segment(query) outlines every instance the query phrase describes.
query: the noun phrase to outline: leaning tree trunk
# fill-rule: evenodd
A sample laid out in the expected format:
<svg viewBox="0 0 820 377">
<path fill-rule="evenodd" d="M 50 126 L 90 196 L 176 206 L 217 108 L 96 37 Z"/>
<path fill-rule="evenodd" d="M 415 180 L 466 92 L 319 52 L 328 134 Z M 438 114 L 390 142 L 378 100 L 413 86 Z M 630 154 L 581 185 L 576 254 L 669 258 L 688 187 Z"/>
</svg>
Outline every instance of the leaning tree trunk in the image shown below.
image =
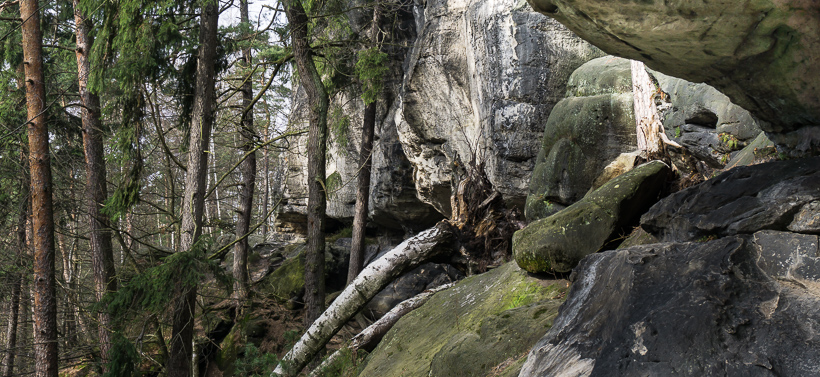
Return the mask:
<svg viewBox="0 0 820 377">
<path fill-rule="evenodd" d="M 315 321 L 301 338 L 283 358 L 272 375 L 283 376 L 296 376 L 339 329 L 382 289 L 403 273 L 446 250 L 442 245 L 448 243 L 452 237 L 451 225 L 445 220 L 426 230 L 406 240 L 382 257 L 367 266 L 352 283 L 348 285 L 323 314 Z"/>
<path fill-rule="evenodd" d="M 86 161 L 86 206 L 88 218 L 92 266 L 94 278 L 96 299 L 100 302 L 106 293 L 117 291 L 117 284 L 115 276 L 113 251 L 109 219 L 101 212 L 101 208 L 108 195 L 106 172 L 100 117 L 100 104 L 99 97 L 88 89 L 88 81 L 91 71 L 89 53 L 93 42 L 89 32 L 92 28 L 90 19 L 84 16 L 80 8 L 79 0 L 73 0 L 77 42 L 76 53 L 78 72 L 78 79 L 80 99 L 83 105 L 81 112 L 83 128 L 83 142 Z M 99 325 L 98 332 L 101 360 L 104 372 L 107 372 L 111 342 L 112 320 L 107 310 L 101 310 L 98 314 Z"/>
<path fill-rule="evenodd" d="M 334 364 L 344 355 L 343 350 L 347 349 L 354 355 L 360 349 L 368 349 L 375 346 L 392 327 L 405 315 L 422 306 L 436 293 L 453 287 L 456 283 L 448 283 L 422 292 L 411 298 L 401 302 L 378 320 L 352 338 L 350 343 L 336 351 L 322 362 L 318 367 L 311 372 L 310 377 L 318 376 L 322 375 L 324 369 Z"/>
<path fill-rule="evenodd" d="M 208 160 L 208 149 L 213 119 L 213 108 L 215 97 L 215 72 L 214 61 L 216 57 L 218 17 L 218 1 L 207 1 L 202 4 L 200 34 L 200 46 L 197 67 L 196 84 L 190 131 L 188 159 L 181 225 L 181 237 L 180 248 L 182 252 L 190 252 L 201 234 L 202 220 Z M 197 287 L 196 282 L 191 286 L 182 281 L 177 281 L 175 289 L 175 297 L 172 301 L 173 312 L 171 342 L 167 372 L 168 377 L 187 377 L 191 375 L 192 367 L 194 320 L 196 305 Z"/>
<path fill-rule="evenodd" d="M 367 104 L 363 116 L 362 138 L 360 152 L 360 167 L 357 185 L 357 192 L 354 216 L 348 273 L 347 284 L 351 283 L 363 268 L 364 250 L 364 239 L 368 212 L 372 162 L 372 151 L 376 120 L 377 100 Z M 379 27 L 381 16 L 381 8 L 378 2 L 374 5 L 371 35 L 371 43 L 378 46 Z"/>
<path fill-rule="evenodd" d="M 308 140 L 308 166 L 307 245 L 305 261 L 305 323 L 307 327 L 323 313 L 325 295 L 324 272 L 324 251 L 325 247 L 324 230 L 326 206 L 325 175 L 327 132 L 327 116 L 329 101 L 327 94 L 315 65 L 309 43 L 308 32 L 308 24 L 309 20 L 300 0 L 289 0 L 285 2 L 287 16 L 290 23 L 293 53 L 300 79 L 300 83 L 306 92 L 310 109 Z"/>
<path fill-rule="evenodd" d="M 44 114 L 45 110 L 45 94 L 42 53 L 42 34 L 40 28 L 39 6 L 37 0 L 20 0 L 20 6 L 23 53 L 23 60 L 25 67 L 26 97 L 28 124 L 32 216 L 33 222 L 34 274 L 35 296 L 34 309 L 35 377 L 56 377 L 58 373 L 57 326 L 57 310 L 55 272 L 55 253 L 51 171 L 50 167 L 49 136 Z"/>
<path fill-rule="evenodd" d="M 245 79 L 241 88 L 243 108 L 240 133 L 243 141 L 241 149 L 245 152 L 246 157 L 240 164 L 241 181 L 240 190 L 240 209 L 235 234 L 239 240 L 234 247 L 233 274 L 234 280 L 233 293 L 238 316 L 247 297 L 249 289 L 248 284 L 247 256 L 249 246 L 247 236 L 250 225 L 255 185 L 257 160 L 254 146 L 255 134 L 253 123 L 253 112 L 251 108 L 253 99 L 251 72 L 251 51 L 249 46 L 242 49 L 243 67 L 246 71 Z M 249 24 L 248 0 L 240 0 L 240 17 L 243 24 Z"/>
</svg>

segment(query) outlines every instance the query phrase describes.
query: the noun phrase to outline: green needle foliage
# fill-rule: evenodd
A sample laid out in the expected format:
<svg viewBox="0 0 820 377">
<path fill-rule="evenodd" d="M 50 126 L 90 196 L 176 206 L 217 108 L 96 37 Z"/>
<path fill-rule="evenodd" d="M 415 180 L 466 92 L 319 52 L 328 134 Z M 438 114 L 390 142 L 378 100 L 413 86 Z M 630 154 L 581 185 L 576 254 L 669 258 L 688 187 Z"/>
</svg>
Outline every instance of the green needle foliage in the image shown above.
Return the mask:
<svg viewBox="0 0 820 377">
<path fill-rule="evenodd" d="M 388 55 L 375 46 L 370 48 L 362 50 L 358 52 L 358 60 L 355 67 L 356 73 L 362 85 L 362 98 L 366 104 L 374 103 L 379 97 L 383 88 L 383 79 L 388 70 Z"/>
</svg>

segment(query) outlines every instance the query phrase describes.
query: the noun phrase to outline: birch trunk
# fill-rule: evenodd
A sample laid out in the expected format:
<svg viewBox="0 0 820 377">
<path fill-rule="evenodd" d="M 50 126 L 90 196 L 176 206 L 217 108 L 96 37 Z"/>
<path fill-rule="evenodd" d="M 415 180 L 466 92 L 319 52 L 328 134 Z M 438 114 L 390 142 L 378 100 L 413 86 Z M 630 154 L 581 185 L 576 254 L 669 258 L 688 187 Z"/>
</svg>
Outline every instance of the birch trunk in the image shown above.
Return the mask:
<svg viewBox="0 0 820 377">
<path fill-rule="evenodd" d="M 272 376 L 296 376 L 314 356 L 339 330 L 348 321 L 371 299 L 382 289 L 401 274 L 430 259 L 445 249 L 440 246 L 450 241 L 452 237 L 451 225 L 445 220 L 413 237 L 406 240 L 389 252 L 363 269 L 356 279 L 348 285 L 324 313 L 320 316 L 287 354 L 283 358 L 277 368 L 273 371 Z"/>
<path fill-rule="evenodd" d="M 422 306 L 436 293 L 452 287 L 456 283 L 448 283 L 420 293 L 415 296 L 400 303 L 382 317 L 353 338 L 349 344 L 345 348 L 354 353 L 360 349 L 364 348 L 368 348 L 381 340 L 386 333 L 405 315 Z M 316 377 L 320 376 L 323 370 L 334 363 L 343 356 L 342 348 L 335 352 L 318 366 L 310 375 L 310 377 Z"/>
</svg>

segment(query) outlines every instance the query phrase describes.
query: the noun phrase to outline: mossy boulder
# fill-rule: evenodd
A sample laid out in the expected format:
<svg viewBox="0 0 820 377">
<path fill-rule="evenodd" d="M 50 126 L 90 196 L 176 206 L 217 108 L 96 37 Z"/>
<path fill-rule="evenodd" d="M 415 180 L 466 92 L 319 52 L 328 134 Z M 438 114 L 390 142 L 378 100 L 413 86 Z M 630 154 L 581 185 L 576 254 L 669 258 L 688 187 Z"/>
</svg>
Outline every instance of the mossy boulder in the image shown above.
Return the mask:
<svg viewBox="0 0 820 377">
<path fill-rule="evenodd" d="M 638 167 L 611 180 L 598 189 L 590 193 L 580 201 L 551 216 L 534 222 L 513 235 L 513 253 L 516 261 L 520 267 L 530 272 L 543 272 L 547 271 L 568 272 L 578 264 L 582 258 L 607 246 L 629 226 L 637 222 L 641 214 L 656 202 L 670 172 L 669 166 L 660 161 L 654 161 Z"/>
<path fill-rule="evenodd" d="M 545 127 L 541 147 L 531 179 L 525 209 L 526 218 L 531 221 L 546 217 L 580 200 L 587 192 L 603 169 L 622 153 L 630 152 L 636 148 L 635 125 L 631 84 L 631 68 L 628 60 L 609 56 L 592 60 L 577 69 L 570 78 L 567 88 L 567 97 L 558 103 L 551 112 Z"/>
<path fill-rule="evenodd" d="M 425 305 L 402 318 L 372 352 L 360 376 L 465 376 L 516 375 L 528 351 L 550 327 L 567 289 L 567 281 L 543 281 L 529 276 L 514 263 L 508 263 L 497 269 L 465 279 L 452 288 L 437 294 Z"/>
</svg>

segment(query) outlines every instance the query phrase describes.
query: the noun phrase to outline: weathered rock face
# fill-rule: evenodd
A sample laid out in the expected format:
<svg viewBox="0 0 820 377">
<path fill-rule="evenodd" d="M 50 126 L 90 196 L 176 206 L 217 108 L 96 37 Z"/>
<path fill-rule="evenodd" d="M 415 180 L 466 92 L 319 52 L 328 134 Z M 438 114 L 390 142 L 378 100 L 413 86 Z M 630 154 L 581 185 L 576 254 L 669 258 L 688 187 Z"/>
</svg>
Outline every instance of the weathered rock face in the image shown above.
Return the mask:
<svg viewBox="0 0 820 377">
<path fill-rule="evenodd" d="M 520 376 L 690 375 L 695 376 L 732 375 L 747 376 L 818 375 L 820 360 L 809 351 L 820 345 L 820 289 L 820 253 L 818 237 L 820 226 L 820 157 L 776 162 L 735 168 L 712 179 L 664 198 L 642 217 L 642 229 L 651 234 L 636 232 L 632 243 L 662 242 L 593 254 L 584 259 L 573 273 L 577 278 L 554 326 L 531 352 Z"/>
<path fill-rule="evenodd" d="M 565 293 L 567 281 L 544 281 L 530 277 L 512 262 L 484 274 L 466 278 L 452 288 L 436 294 L 422 307 L 406 315 L 389 331 L 367 359 L 367 364 L 360 376 L 422 376 L 452 377 L 490 375 L 491 371 L 504 376 L 516 376 L 525 353 L 550 326 Z"/>
<path fill-rule="evenodd" d="M 549 217 L 534 222 L 513 235 L 513 253 L 516 261 L 520 267 L 530 272 L 569 272 L 586 256 L 600 250 L 629 226 L 634 224 L 640 215 L 654 203 L 671 171 L 667 165 L 660 161 L 654 161 L 638 167 L 610 181 L 580 201 Z"/>
<path fill-rule="evenodd" d="M 662 109 L 663 125 L 669 138 L 685 147 L 685 152 L 673 147 L 667 148 L 674 162 L 682 172 L 692 169 L 687 165 L 689 155 L 715 169 L 722 168 L 742 149 L 761 133 L 757 120 L 747 111 L 731 102 L 728 97 L 709 85 L 694 83 L 655 72 L 650 72 L 657 79 L 660 90 L 669 95 L 669 104 Z"/>
<path fill-rule="evenodd" d="M 718 88 L 736 103 L 766 121 L 761 126 L 775 142 L 786 145 L 793 151 L 820 150 L 820 77 L 816 74 L 820 69 L 820 3 L 808 0 L 763 0 L 747 2 L 724 0 L 705 2 L 673 1 L 646 1 L 528 0 L 535 9 L 556 19 L 586 40 L 611 54 L 643 61 L 650 68 L 694 82 L 705 82 Z"/>
<path fill-rule="evenodd" d="M 642 227 L 662 241 L 690 241 L 711 237 L 739 234 L 750 234 L 760 229 L 787 230 L 814 233 L 820 232 L 817 219 L 820 215 L 816 210 L 820 197 L 820 157 L 781 161 L 733 169 L 701 184 L 681 191 L 669 196 L 651 208 L 641 219 Z"/>
<path fill-rule="evenodd" d="M 545 127 L 540 151 L 537 157 L 529 187 L 525 210 L 526 218 L 531 221 L 543 218 L 576 202 L 586 194 L 601 171 L 622 153 L 636 150 L 635 122 L 633 112 L 633 100 L 630 64 L 628 60 L 614 57 L 601 57 L 588 62 L 571 74 L 567 86 L 567 98 L 560 101 L 550 114 Z"/>
<path fill-rule="evenodd" d="M 641 246 L 595 254 L 584 259 L 577 271 L 578 277 L 552 328 L 530 353 L 520 376 L 672 376 L 802 376 L 817 375 L 820 364 L 815 352 L 820 343 L 820 297 L 818 293 L 820 270 L 817 236 L 765 231 L 751 236 L 732 236 L 705 243 L 667 243 Z"/>
<path fill-rule="evenodd" d="M 490 180 L 509 205 L 522 208 L 544 124 L 553 106 L 563 95 L 568 77 L 579 65 L 602 54 L 554 21 L 534 12 L 521 0 L 485 0 L 474 2 L 459 0 L 429 0 L 423 10 L 419 35 L 410 57 L 409 68 L 404 80 L 401 103 L 396 116 L 400 139 L 413 166 L 415 183 L 422 200 L 433 205 L 442 215 L 450 216 L 451 185 L 458 180 L 464 165 L 474 158 L 485 161 Z"/>
<path fill-rule="evenodd" d="M 373 224 L 382 228 L 413 231 L 424 229 L 440 219 L 441 215 L 417 198 L 411 165 L 401 148 L 394 120 L 396 101 L 404 71 L 403 63 L 410 49 L 398 46 L 411 43 L 416 37 L 412 9 L 397 12 L 399 25 L 394 27 L 395 32 L 385 49 L 391 57 L 389 61 L 390 69 L 385 81 L 385 89 L 378 106 L 374 145 L 370 195 L 369 216 Z M 348 223 L 353 220 L 356 195 L 356 177 L 359 171 L 361 132 L 364 105 L 356 86 L 352 85 L 331 98 L 329 121 L 331 128 L 326 168 L 327 180 L 331 194 L 328 199 L 326 213 L 329 218 Z M 307 158 L 306 153 L 307 135 L 292 139 L 287 156 L 287 175 L 284 184 L 284 202 L 277 218 L 277 227 L 284 232 L 304 233 L 307 198 Z M 304 93 L 297 88 L 291 116 L 295 123 L 306 128 L 307 105 Z M 352 27 L 361 29 L 370 23 L 370 18 L 360 12 L 351 11 Z"/>
</svg>

